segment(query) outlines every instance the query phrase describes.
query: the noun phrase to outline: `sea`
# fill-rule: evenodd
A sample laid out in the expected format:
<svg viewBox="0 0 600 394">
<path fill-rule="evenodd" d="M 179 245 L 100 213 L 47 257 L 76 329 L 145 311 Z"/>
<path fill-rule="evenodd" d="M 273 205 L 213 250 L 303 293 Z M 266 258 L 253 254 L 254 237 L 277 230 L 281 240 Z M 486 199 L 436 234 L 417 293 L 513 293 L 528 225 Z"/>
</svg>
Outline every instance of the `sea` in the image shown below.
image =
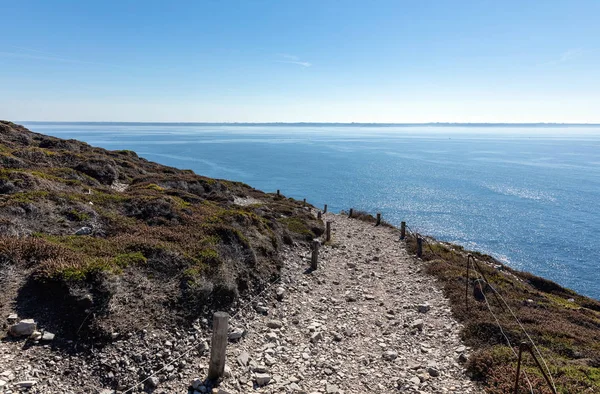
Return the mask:
<svg viewBox="0 0 600 394">
<path fill-rule="evenodd" d="M 267 192 L 280 190 L 285 196 L 304 199 L 319 208 L 326 204 L 331 211 L 354 209 L 381 213 L 386 221 L 396 225 L 405 220 L 412 230 L 492 255 L 512 267 L 542 276 L 590 297 L 600 298 L 600 126 L 536 125 L 391 125 L 293 124 L 87 123 L 60 123 L 20 122 L 33 131 L 67 139 L 72 138 L 111 150 L 129 149 L 150 160 L 212 177 L 240 181 Z"/>
</svg>

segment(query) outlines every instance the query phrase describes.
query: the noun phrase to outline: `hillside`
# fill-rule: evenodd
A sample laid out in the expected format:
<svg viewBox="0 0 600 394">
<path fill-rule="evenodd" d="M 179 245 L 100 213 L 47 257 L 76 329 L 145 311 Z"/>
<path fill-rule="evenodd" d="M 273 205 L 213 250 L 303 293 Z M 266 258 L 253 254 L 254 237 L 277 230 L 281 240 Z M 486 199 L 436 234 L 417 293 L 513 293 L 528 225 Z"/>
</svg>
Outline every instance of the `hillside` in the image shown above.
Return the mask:
<svg viewBox="0 0 600 394">
<path fill-rule="evenodd" d="M 100 341 L 113 335 L 149 327 L 174 324 L 188 324 L 209 310 L 234 306 L 237 299 L 260 291 L 268 282 L 278 277 L 282 264 L 280 249 L 284 243 L 305 242 L 322 233 L 322 222 L 315 220 L 302 203 L 273 194 L 267 194 L 240 183 L 201 177 L 188 170 L 180 170 L 148 161 L 129 151 L 109 151 L 74 140 L 64 140 L 34 133 L 12 122 L 0 121 L 0 289 L 0 312 L 4 317 L 15 311 L 21 317 L 33 318 L 42 326 L 62 338 Z"/>
</svg>

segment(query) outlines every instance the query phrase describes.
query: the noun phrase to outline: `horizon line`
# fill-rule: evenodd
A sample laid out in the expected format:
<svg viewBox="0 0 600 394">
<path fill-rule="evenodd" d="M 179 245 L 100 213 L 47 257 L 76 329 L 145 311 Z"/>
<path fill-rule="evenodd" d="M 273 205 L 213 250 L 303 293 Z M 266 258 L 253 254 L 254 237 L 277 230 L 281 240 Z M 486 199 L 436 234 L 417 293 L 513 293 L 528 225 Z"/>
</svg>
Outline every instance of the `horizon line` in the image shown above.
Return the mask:
<svg viewBox="0 0 600 394">
<path fill-rule="evenodd" d="M 59 124 L 153 124 L 176 125 L 237 125 L 242 126 L 249 125 L 266 126 L 287 125 L 292 126 L 313 125 L 322 126 L 330 125 L 353 126 L 402 126 L 406 127 L 415 126 L 509 126 L 577 126 L 581 127 L 596 126 L 600 126 L 600 123 L 556 122 L 408 122 L 404 123 L 400 122 L 188 122 L 166 121 L 64 121 L 24 120 L 12 122 L 15 123 L 36 123 Z"/>
</svg>

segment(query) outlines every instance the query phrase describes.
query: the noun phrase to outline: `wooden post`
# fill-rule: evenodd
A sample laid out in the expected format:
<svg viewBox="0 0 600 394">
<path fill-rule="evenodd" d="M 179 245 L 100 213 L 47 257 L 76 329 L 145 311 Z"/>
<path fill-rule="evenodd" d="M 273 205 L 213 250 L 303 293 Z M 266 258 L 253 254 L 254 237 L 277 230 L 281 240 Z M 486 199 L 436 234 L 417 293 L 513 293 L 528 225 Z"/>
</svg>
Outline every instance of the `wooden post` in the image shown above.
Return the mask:
<svg viewBox="0 0 600 394">
<path fill-rule="evenodd" d="M 215 312 L 213 315 L 213 330 L 211 344 L 211 352 L 209 364 L 208 379 L 211 380 L 217 380 L 223 376 L 224 372 L 226 357 L 226 349 L 228 337 L 228 323 L 229 315 L 225 312 Z"/>
<path fill-rule="evenodd" d="M 418 236 L 417 234 L 417 257 L 422 257 L 422 241 L 423 241 L 419 234 Z"/>
<path fill-rule="evenodd" d="M 278 197 L 279 195 L 280 197 L 280 191 L 278 188 L 276 193 Z"/>
<path fill-rule="evenodd" d="M 331 221 L 327 221 L 326 224 L 326 242 L 329 242 L 331 239 Z"/>
<path fill-rule="evenodd" d="M 401 231 L 400 238 L 402 240 L 404 240 L 406 235 L 406 222 L 404 221 L 402 221 L 400 231 Z"/>
<path fill-rule="evenodd" d="M 349 214 L 350 219 L 353 215 L 353 208 L 350 208 L 349 213 Z"/>
<path fill-rule="evenodd" d="M 379 226 L 381 223 L 381 213 L 377 213 L 377 219 L 376 226 Z"/>
<path fill-rule="evenodd" d="M 327 204 L 324 204 L 324 208 L 323 213 L 327 213 L 327 208 L 328 208 Z"/>
<path fill-rule="evenodd" d="M 317 216 L 318 219 L 321 219 L 322 218 L 322 214 L 321 211 L 318 211 Z"/>
<path fill-rule="evenodd" d="M 518 394 L 518 388 L 520 373 L 522 354 L 523 350 L 526 345 L 525 343 L 521 343 L 519 347 L 518 358 L 517 368 L 516 375 L 514 391 L 514 394 Z"/>
<path fill-rule="evenodd" d="M 316 270 L 318 266 L 318 252 L 320 244 L 319 240 L 315 239 L 312 242 L 312 249 L 311 264 L 311 268 L 312 270 Z"/>
</svg>

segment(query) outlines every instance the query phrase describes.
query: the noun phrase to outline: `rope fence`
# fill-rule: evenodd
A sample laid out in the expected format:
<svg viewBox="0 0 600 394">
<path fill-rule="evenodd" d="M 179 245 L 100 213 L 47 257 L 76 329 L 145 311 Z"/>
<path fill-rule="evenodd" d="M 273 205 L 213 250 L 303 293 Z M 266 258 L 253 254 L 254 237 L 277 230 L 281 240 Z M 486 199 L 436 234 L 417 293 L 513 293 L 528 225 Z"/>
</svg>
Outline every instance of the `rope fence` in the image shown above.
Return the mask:
<svg viewBox="0 0 600 394">
<path fill-rule="evenodd" d="M 486 306 L 493 318 L 508 346 L 518 361 L 518 367 L 515 382 L 515 394 L 517 393 L 520 370 L 522 349 L 530 351 L 553 393 L 557 393 L 554 380 L 548 364 L 540 350 L 506 300 L 488 280 L 474 256 L 470 254 L 467 257 L 466 299 L 467 313 L 468 311 L 468 292 L 470 277 L 471 260 L 478 283 L 484 283 L 487 287 L 481 291 Z M 508 311 L 522 331 L 543 363 L 544 369 L 539 363 L 534 353 L 522 343 L 518 354 L 501 324 L 500 319 L 493 310 L 485 293 L 488 289 L 492 292 L 503 312 Z M 153 377 L 164 371 L 170 366 L 177 362 L 194 350 L 205 339 L 199 338 L 161 368 L 134 384 L 123 392 L 125 394 L 133 392 L 139 385 L 143 384 Z M 274 286 L 282 281 L 280 276 L 271 281 L 262 283 L 267 285 L 264 289 L 246 301 L 239 304 L 234 314 L 227 318 L 234 319 Z M 444 258 L 435 252 L 430 242 L 403 222 L 402 223 L 402 236 L 405 227 L 409 235 L 417 240 L 417 255 L 421 257 L 423 239 L 433 255 L 439 258 Z M 318 259 L 319 240 L 314 240 L 312 246 L 313 260 Z M 527 373 L 522 371 L 530 391 L 534 393 L 533 385 Z M 330 238 L 330 221 L 328 224 L 327 238 Z M 312 266 L 316 270 L 316 261 L 312 261 Z M 352 217 L 352 208 L 348 217 Z M 328 209 L 325 205 L 324 213 Z M 85 323 L 86 318 L 81 325 Z"/>
<path fill-rule="evenodd" d="M 511 317 L 516 323 L 527 339 L 527 343 L 521 343 L 518 354 L 503 328 L 499 318 L 493 311 L 484 288 L 481 292 L 486 306 L 493 318 L 500 331 L 518 362 L 518 368 L 515 380 L 515 394 L 518 392 L 518 382 L 520 371 L 521 358 L 522 350 L 527 348 L 529 342 L 541 360 L 541 365 L 538 361 L 534 353 L 531 353 L 547 383 L 553 393 L 557 393 L 555 382 L 552 373 L 544 356 L 504 297 L 491 283 L 485 275 L 478 262 L 472 254 L 467 255 L 467 275 L 465 301 L 468 312 L 468 291 L 470 278 L 469 273 L 472 259 L 473 270 L 479 283 L 484 283 L 491 291 L 503 312 L 509 312 Z M 439 254 L 435 252 L 426 237 L 423 237 L 403 222 L 403 227 L 405 227 L 409 235 L 417 240 L 417 254 L 420 258 L 420 241 L 424 241 L 433 255 L 439 258 L 443 259 Z M 522 372 L 532 394 L 534 393 L 533 386 L 529 377 L 525 371 Z"/>
</svg>

